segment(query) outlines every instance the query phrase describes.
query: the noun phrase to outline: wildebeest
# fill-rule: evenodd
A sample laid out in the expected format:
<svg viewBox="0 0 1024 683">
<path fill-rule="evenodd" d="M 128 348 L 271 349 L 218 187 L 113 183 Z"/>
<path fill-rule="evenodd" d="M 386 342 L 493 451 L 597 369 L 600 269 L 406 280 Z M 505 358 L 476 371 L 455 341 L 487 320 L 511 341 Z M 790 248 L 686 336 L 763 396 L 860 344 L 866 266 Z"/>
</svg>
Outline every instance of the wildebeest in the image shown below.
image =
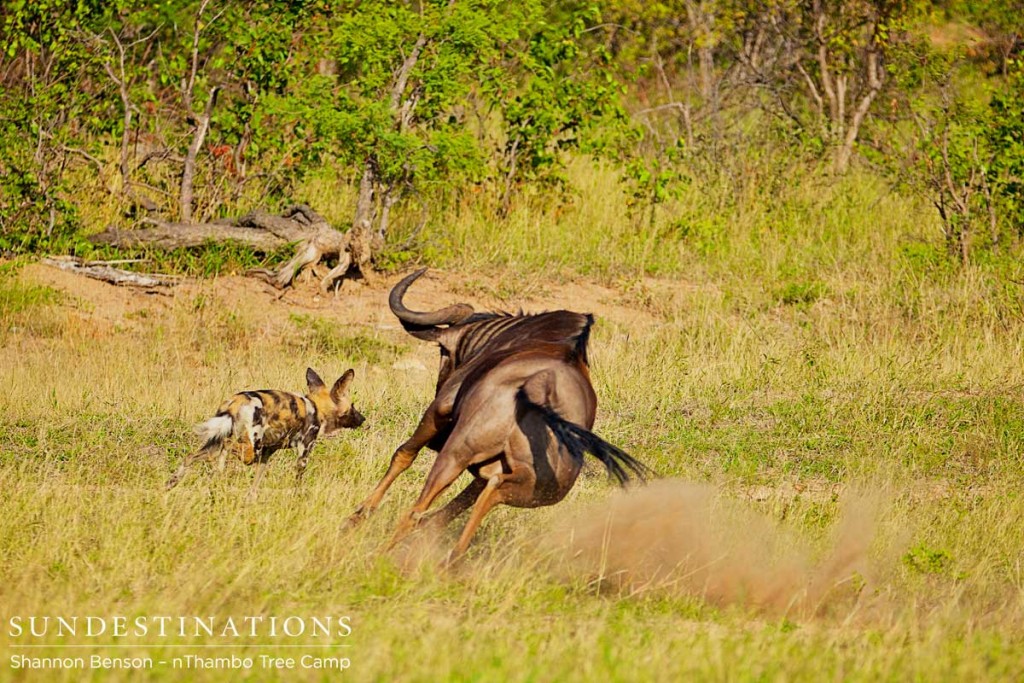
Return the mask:
<svg viewBox="0 0 1024 683">
<path fill-rule="evenodd" d="M 557 504 L 573 486 L 582 467 L 585 452 L 595 455 L 622 485 L 629 481 L 628 469 L 643 479 L 651 471 L 626 453 L 591 433 L 597 402 L 588 371 L 587 347 L 593 316 L 562 310 L 530 315 L 477 312 L 465 303 L 430 312 L 411 311 L 402 302 L 408 287 L 426 271 L 422 268 L 401 280 L 390 293 L 389 305 L 407 332 L 420 339 L 438 342 L 441 360 L 435 396 L 412 436 L 395 451 L 385 477 L 349 519 L 353 524 L 375 509 L 394 480 L 408 468 L 425 445 L 439 452 L 420 496 L 410 511 L 402 517 L 391 542 L 391 547 L 409 533 L 423 517 L 435 499 L 467 469 L 475 479 L 443 508 L 431 515 L 431 522 L 443 527 L 471 506 L 472 513 L 451 555 L 462 555 L 486 513 L 498 502 L 521 508 Z"/>
</svg>

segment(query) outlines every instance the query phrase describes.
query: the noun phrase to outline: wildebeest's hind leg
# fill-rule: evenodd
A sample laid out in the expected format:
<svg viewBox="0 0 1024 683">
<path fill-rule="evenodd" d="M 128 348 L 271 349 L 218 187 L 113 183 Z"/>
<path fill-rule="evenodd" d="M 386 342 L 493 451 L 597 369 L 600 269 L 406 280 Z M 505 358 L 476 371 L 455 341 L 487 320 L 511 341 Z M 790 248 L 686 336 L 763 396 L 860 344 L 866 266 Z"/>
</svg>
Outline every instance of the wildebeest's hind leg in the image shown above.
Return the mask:
<svg viewBox="0 0 1024 683">
<path fill-rule="evenodd" d="M 485 515 L 500 501 L 496 492 L 502 481 L 502 476 L 498 474 L 488 479 L 484 489 L 474 504 L 468 521 L 448 558 L 449 564 L 464 553 L 477 530 Z"/>
<path fill-rule="evenodd" d="M 465 462 L 460 456 L 460 449 L 449 441 L 438 455 L 428 475 L 420 496 L 409 512 L 402 516 L 387 549 L 391 549 L 414 529 L 417 523 L 436 498 L 454 482 L 466 469 Z"/>
<path fill-rule="evenodd" d="M 431 513 L 421 519 L 421 526 L 429 525 L 434 528 L 441 530 L 474 504 L 487 484 L 487 479 L 474 478 L 460 493 L 442 508 Z"/>
<path fill-rule="evenodd" d="M 440 431 L 450 413 L 450 406 L 442 413 L 443 406 L 439 397 L 431 405 L 424 414 L 412 436 L 395 451 L 385 475 L 368 497 L 360 504 L 348 519 L 348 525 L 355 525 L 376 509 L 386 492 L 398 476 L 411 466 L 421 449 L 427 445 Z"/>
<path fill-rule="evenodd" d="M 455 546 L 447 558 L 449 564 L 464 554 L 484 518 L 495 505 L 521 494 L 520 489 L 532 491 L 536 477 L 532 467 L 525 462 L 519 460 L 514 457 L 506 457 L 506 465 L 511 468 L 511 472 L 506 473 L 502 471 L 502 462 L 498 461 L 490 464 L 481 471 L 481 475 L 487 477 L 485 487 L 476 500 L 469 518 Z"/>
</svg>

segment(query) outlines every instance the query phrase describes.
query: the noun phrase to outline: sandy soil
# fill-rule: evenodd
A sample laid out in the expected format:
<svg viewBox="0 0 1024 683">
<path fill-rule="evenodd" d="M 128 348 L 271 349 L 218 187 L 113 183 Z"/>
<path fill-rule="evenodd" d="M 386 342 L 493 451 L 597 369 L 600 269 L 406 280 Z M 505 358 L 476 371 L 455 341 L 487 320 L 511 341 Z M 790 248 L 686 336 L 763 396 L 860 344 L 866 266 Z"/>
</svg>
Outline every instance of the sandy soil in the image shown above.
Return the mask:
<svg viewBox="0 0 1024 683">
<path fill-rule="evenodd" d="M 361 280 L 348 280 L 336 294 L 323 296 L 311 279 L 301 280 L 292 288 L 280 292 L 257 279 L 238 276 L 225 276 L 207 280 L 185 279 L 176 286 L 151 290 L 116 286 L 41 264 L 30 264 L 23 269 L 21 276 L 26 281 L 48 286 L 66 294 L 80 317 L 99 325 L 108 324 L 130 327 L 147 312 L 170 308 L 201 296 L 213 296 L 230 309 L 244 314 L 259 322 L 280 322 L 293 313 L 313 314 L 348 324 L 372 325 L 381 329 L 399 329 L 399 325 L 388 309 L 387 298 L 390 289 L 406 272 L 377 278 L 371 283 Z M 538 311 L 562 308 L 584 312 L 621 323 L 656 324 L 658 320 L 642 308 L 631 306 L 629 300 L 617 291 L 591 282 L 581 281 L 527 288 L 520 292 L 504 286 L 505 297 L 494 295 L 495 282 L 475 276 L 470 277 L 457 273 L 432 269 L 410 289 L 405 303 L 412 309 L 429 310 L 460 301 L 466 301 L 480 310 L 504 309 Z"/>
</svg>

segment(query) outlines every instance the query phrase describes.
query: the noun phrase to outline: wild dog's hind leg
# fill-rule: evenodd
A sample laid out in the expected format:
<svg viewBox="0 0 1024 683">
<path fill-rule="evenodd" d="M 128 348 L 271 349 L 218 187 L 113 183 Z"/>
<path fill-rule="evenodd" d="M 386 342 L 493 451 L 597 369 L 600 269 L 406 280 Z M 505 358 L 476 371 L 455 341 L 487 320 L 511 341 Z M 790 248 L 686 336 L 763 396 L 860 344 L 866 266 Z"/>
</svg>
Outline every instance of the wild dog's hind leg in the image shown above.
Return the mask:
<svg viewBox="0 0 1024 683">
<path fill-rule="evenodd" d="M 262 445 L 265 428 L 263 421 L 263 410 L 261 401 L 256 399 L 239 409 L 238 416 L 234 426 L 234 436 L 238 440 L 241 451 L 241 458 L 244 464 L 250 465 L 257 460 L 262 451 Z"/>
<path fill-rule="evenodd" d="M 187 469 L 193 465 L 198 460 L 209 458 L 213 454 L 215 446 L 205 447 L 187 456 L 178 469 L 169 479 L 166 483 L 165 490 L 170 490 L 176 486 L 181 481 L 185 474 Z M 221 446 L 219 450 L 224 450 Z"/>
<path fill-rule="evenodd" d="M 248 494 L 248 500 L 251 502 L 256 500 L 257 496 L 257 491 L 265 472 L 266 464 L 269 454 L 260 453 L 257 454 L 256 467 L 256 471 L 252 485 Z"/>
<path fill-rule="evenodd" d="M 251 501 L 256 500 L 257 490 L 265 472 L 266 463 L 275 448 L 264 449 L 265 425 L 263 421 L 264 414 L 262 402 L 255 398 L 252 402 L 239 410 L 239 419 L 236 424 L 236 433 L 241 432 L 240 437 L 243 449 L 242 460 L 247 465 L 256 462 L 256 473 L 247 498 Z"/>
</svg>

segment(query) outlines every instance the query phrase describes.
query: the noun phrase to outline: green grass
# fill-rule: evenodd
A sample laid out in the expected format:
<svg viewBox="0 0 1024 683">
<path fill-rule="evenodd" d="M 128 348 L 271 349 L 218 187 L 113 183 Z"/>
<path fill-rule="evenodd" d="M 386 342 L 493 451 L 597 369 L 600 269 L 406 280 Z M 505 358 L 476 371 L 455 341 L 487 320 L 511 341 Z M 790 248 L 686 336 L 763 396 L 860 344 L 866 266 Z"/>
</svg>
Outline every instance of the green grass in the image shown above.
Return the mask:
<svg viewBox="0 0 1024 683">
<path fill-rule="evenodd" d="M 51 288 L 24 282 L 17 279 L 18 263 L 6 264 L 0 272 L 0 319 L 9 320 L 34 308 L 42 308 L 56 303 L 59 299 L 59 293 Z"/>
<path fill-rule="evenodd" d="M 344 326 L 327 319 L 309 315 L 292 313 L 289 318 L 300 333 L 299 348 L 306 353 L 314 353 L 348 359 L 352 362 L 364 362 L 375 366 L 387 360 L 393 361 L 409 348 L 404 344 L 397 344 L 362 333 L 353 334 L 345 330 Z"/>
<path fill-rule="evenodd" d="M 31 337 L 52 337 L 61 335 L 63 321 L 61 312 L 56 309 L 56 305 L 64 300 L 59 292 L 49 287 L 26 282 L 19 279 L 18 273 L 23 265 L 22 261 L 10 261 L 0 265 L 0 345 L 11 335 L 23 335 Z"/>
</svg>

